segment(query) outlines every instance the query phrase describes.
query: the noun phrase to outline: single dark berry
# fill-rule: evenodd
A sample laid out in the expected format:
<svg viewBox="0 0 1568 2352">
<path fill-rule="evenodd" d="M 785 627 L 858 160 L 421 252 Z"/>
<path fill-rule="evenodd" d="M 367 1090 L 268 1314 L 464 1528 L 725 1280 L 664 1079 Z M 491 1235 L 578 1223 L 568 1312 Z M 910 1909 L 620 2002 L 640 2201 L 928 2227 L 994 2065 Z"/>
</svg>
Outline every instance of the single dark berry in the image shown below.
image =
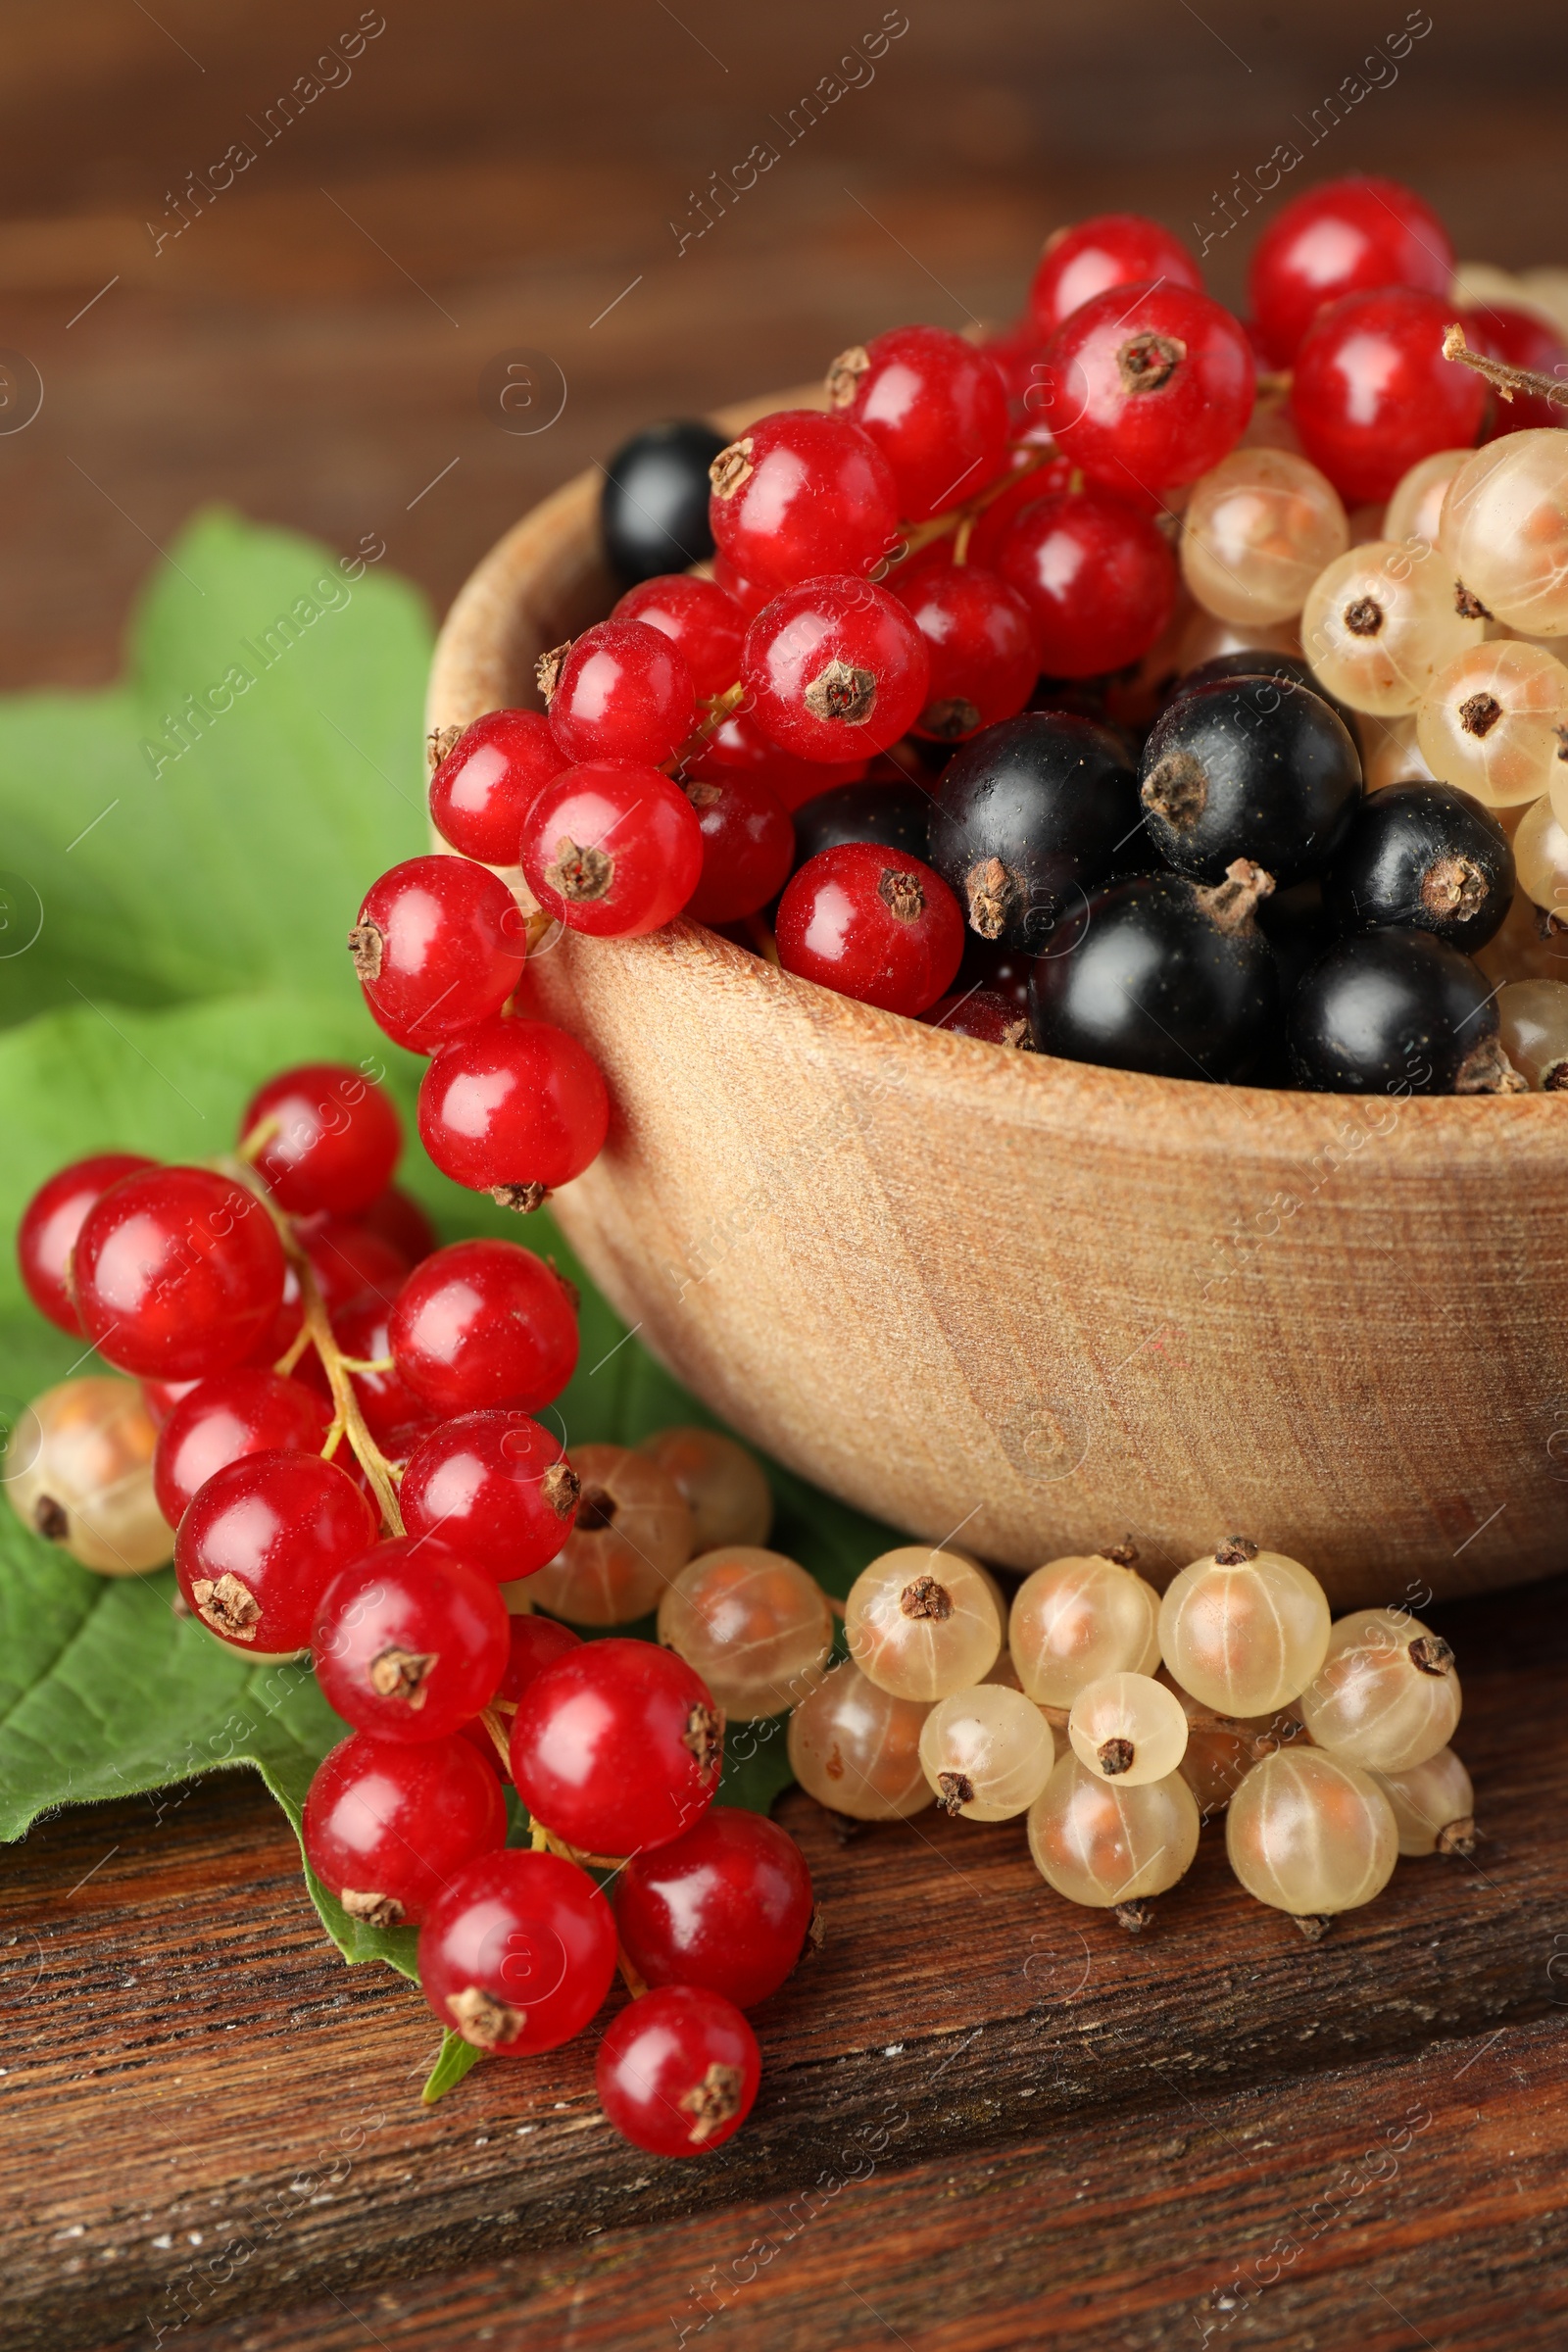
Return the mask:
<svg viewBox="0 0 1568 2352">
<path fill-rule="evenodd" d="M 722 435 L 701 420 L 682 420 L 651 426 L 620 447 L 608 467 L 600 507 L 605 553 L 612 569 L 627 587 L 663 573 L 677 572 L 712 555 L 714 545 L 709 522 L 710 464 L 725 445 Z"/>
<path fill-rule="evenodd" d="M 1215 656 L 1184 673 L 1177 681 L 1169 698 L 1172 702 L 1205 685 L 1247 677 L 1265 677 L 1297 685 L 1318 694 L 1342 720 L 1359 752 L 1362 747 L 1359 716 L 1348 705 L 1327 692 L 1303 657 L 1263 649 L 1246 649 L 1234 653 Z"/>
<path fill-rule="evenodd" d="M 1279 975 L 1282 1004 L 1287 1003 L 1297 984 L 1334 942 L 1338 932 L 1325 910 L 1323 885 L 1312 879 L 1277 892 L 1259 904 L 1255 917 L 1274 955 Z"/>
<path fill-rule="evenodd" d="M 797 868 L 822 851 L 849 843 L 867 843 L 903 851 L 923 860 L 927 858 L 931 793 L 910 783 L 866 783 L 836 786 L 806 801 L 794 812 Z"/>
<path fill-rule="evenodd" d="M 1026 712 L 987 730 L 960 749 L 946 768 L 930 817 L 930 862 L 956 894 L 970 929 L 982 938 L 1035 951 L 1117 862 L 1138 863 L 1133 838 L 1142 831 L 1134 781 L 1122 744 L 1112 731 L 1091 719 L 1059 710 Z"/>
<path fill-rule="evenodd" d="M 1272 677 L 1221 681 L 1181 695 L 1157 719 L 1144 748 L 1140 792 L 1151 838 L 1167 864 L 1200 880 L 1216 884 L 1236 858 L 1258 863 L 1283 886 L 1323 872 L 1348 832 L 1363 793 L 1359 757 L 1345 726 L 1317 693 Z"/>
<path fill-rule="evenodd" d="M 1515 890 L 1515 858 L 1501 822 L 1470 795 L 1454 787 L 1413 781 L 1386 788 L 1366 800 L 1324 881 L 1324 906 L 1339 929 L 1348 932 L 1396 926 L 1426 931 L 1472 955 L 1495 935 L 1507 913 Z"/>
<path fill-rule="evenodd" d="M 1062 923 L 1036 963 L 1031 983 L 1031 1016 L 1040 1052 L 1161 1076 L 1225 1081 L 1247 1078 L 1262 1058 L 1278 1012 L 1279 991 L 1273 955 L 1253 916 L 1257 904 L 1273 887 L 1268 874 L 1240 860 L 1217 887 L 1199 884 L 1184 876 L 1157 874 L 1115 880 L 1091 896 L 1085 908 Z"/>
<path fill-rule="evenodd" d="M 1498 1016 L 1492 985 L 1476 964 L 1455 948 L 1425 931 L 1385 929 L 1340 940 L 1298 984 L 1288 1011 L 1288 1029 L 1293 1069 L 1300 1086 L 1317 1092 L 1438 1094 L 1521 1091 L 1524 1082 L 1512 1072 L 1497 1042 Z"/>
</svg>

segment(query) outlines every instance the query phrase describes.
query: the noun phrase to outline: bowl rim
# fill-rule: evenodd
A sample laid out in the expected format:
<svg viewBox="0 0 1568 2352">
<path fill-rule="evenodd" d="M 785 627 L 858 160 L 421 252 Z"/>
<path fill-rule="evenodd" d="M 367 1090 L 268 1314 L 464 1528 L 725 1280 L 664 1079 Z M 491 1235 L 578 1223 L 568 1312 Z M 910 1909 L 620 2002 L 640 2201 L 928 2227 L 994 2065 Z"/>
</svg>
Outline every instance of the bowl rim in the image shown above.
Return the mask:
<svg viewBox="0 0 1568 2352">
<path fill-rule="evenodd" d="M 1568 1132 L 1547 1126 L 1562 1110 L 1546 1093 L 1486 1096 L 1307 1092 L 1137 1072 L 1022 1050 L 1007 1051 L 848 997 L 783 969 L 685 916 L 635 944 L 637 951 L 692 962 L 695 950 L 725 967 L 735 988 L 750 985 L 760 999 L 775 988 L 800 998 L 815 1027 L 832 1027 L 857 1046 L 898 1047 L 912 1064 L 966 1066 L 992 1097 L 1010 1093 L 1024 1116 L 1054 1126 L 1049 1107 L 1064 1089 L 1114 1128 L 1147 1131 L 1152 1117 L 1190 1130 L 1194 1109 L 1209 1102 L 1238 1104 L 1246 1128 L 1237 1148 L 1270 1148 L 1287 1154 L 1321 1150 L 1325 1108 L 1386 1103 L 1436 1147 L 1448 1142 L 1465 1159 L 1473 1159 L 1479 1122 L 1502 1120 L 1516 1149 L 1524 1121 L 1529 1143 L 1564 1140 Z M 508 653 L 540 567 L 570 553 L 584 572 L 602 562 L 593 527 L 604 468 L 592 465 L 526 512 L 486 553 L 459 591 L 441 624 L 432 658 L 426 704 L 426 734 L 466 725 L 496 704 L 490 684 L 515 675 Z M 822 388 L 814 384 L 719 410 L 708 420 L 731 435 L 779 407 L 825 406 Z M 543 708 L 530 680 L 522 707 Z"/>
</svg>

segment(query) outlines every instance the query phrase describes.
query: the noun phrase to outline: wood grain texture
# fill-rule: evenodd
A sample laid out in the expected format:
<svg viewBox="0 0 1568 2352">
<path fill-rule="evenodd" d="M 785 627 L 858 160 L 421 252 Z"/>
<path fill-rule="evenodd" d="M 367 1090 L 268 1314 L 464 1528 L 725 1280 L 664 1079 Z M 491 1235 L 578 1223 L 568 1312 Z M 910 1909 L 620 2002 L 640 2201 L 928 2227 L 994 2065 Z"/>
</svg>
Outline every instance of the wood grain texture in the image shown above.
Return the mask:
<svg viewBox="0 0 1568 2352">
<path fill-rule="evenodd" d="M 66 1815 L 36 1831 L 14 1860 L 0 1915 L 8 1986 L 0 2194 L 11 2217 L 1 2296 L 12 2352 L 62 2352 L 150 2330 L 184 2345 L 229 2315 L 339 2295 L 359 2309 L 366 2285 L 515 2258 L 540 2284 L 599 2275 L 588 2241 L 629 2232 L 620 2315 L 637 2343 L 669 2326 L 636 2254 L 644 2233 L 679 2226 L 668 2263 L 742 2252 L 757 2230 L 751 2207 L 788 2201 L 819 2179 L 923 2166 L 933 2207 L 955 2164 L 979 2186 L 1004 2141 L 1043 2141 L 1050 2179 L 1124 2148 L 1124 2183 L 1074 2257 L 1133 2313 L 1206 2291 L 1161 2221 L 1147 2219 L 1135 2293 L 1115 2211 L 1151 2149 L 1197 2132 L 1214 2223 L 1230 2228 L 1236 2185 L 1224 2139 L 1247 2139 L 1238 2122 L 1312 2100 L 1321 2152 L 1270 2159 L 1228 2244 L 1241 2260 L 1322 2164 L 1360 2155 L 1335 2138 L 1398 2112 L 1344 2074 L 1386 2062 L 1454 2071 L 1487 2035 L 1520 2035 L 1568 1996 L 1568 1760 L 1555 1731 L 1568 1627 L 1555 1586 L 1531 1613 L 1467 1602 L 1440 1618 L 1458 1649 L 1467 1704 L 1460 1737 L 1488 1836 L 1475 1863 L 1401 1864 L 1386 1896 L 1309 1948 L 1290 1922 L 1251 1903 L 1230 1878 L 1216 1831 L 1147 1936 L 1052 1896 L 1029 1864 L 1019 1824 L 984 1829 L 931 1814 L 841 1842 L 822 1811 L 794 1791 L 779 1812 L 807 1851 L 828 1925 L 825 1949 L 755 2016 L 764 2052 L 764 2089 L 746 2132 L 700 2166 L 651 2160 L 612 2138 L 592 2096 L 592 2035 L 539 2062 L 486 2062 L 433 2112 L 416 2105 L 434 2027 L 416 1991 L 374 1968 L 345 1973 L 309 1913 L 286 1828 L 241 1781 L 210 1782 L 186 1796 Z M 965 2269 L 965 2297 L 1003 2293 L 979 2261 Z M 1561 2164 L 1562 2113 L 1539 2164 Z M 998 2308 L 1018 2328 L 1028 2289 Z M 1004 2156 L 1021 2183 L 1042 2159 Z M 1170 2194 L 1199 2194 L 1191 2164 Z"/>
<path fill-rule="evenodd" d="M 531 1003 L 586 1042 L 610 1079 L 614 1120 L 604 1154 L 555 1204 L 575 1248 L 629 1324 L 720 1415 L 792 1465 L 891 1522 L 937 1542 L 961 1527 L 981 1554 L 1018 1566 L 1102 1545 L 1129 1525 L 1154 1548 L 1161 1582 L 1231 1529 L 1256 1533 L 1314 1567 L 1338 1607 L 1385 1601 L 1417 1578 L 1445 1595 L 1546 1576 L 1560 1564 L 1568 1355 L 1555 1300 L 1568 1293 L 1568 1244 L 1559 1210 L 1568 1165 L 1568 1105 L 1554 1096 L 1372 1101 L 1167 1080 L 1004 1052 L 850 1002 L 685 923 L 630 944 L 561 938 L 532 964 Z M 457 600 L 439 641 L 426 714 L 431 728 L 466 724 L 484 709 L 534 701 L 533 661 L 607 608 L 611 591 L 596 561 L 597 475 L 588 473 L 512 529 Z"/>
</svg>

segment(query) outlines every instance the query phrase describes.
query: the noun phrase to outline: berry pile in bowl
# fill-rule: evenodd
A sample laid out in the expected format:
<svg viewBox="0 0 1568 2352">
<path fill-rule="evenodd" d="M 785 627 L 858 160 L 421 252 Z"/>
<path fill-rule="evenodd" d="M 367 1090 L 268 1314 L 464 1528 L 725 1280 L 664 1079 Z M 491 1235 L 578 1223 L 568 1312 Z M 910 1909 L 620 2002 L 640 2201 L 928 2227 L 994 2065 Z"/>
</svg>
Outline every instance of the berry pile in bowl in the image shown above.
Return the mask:
<svg viewBox="0 0 1568 2352">
<path fill-rule="evenodd" d="M 762 2074 L 752 2011 L 774 1994 L 823 1934 L 800 1845 L 765 1814 L 718 1802 L 727 1725 L 784 1744 L 795 1779 L 845 1825 L 906 1819 L 934 1805 L 978 1823 L 1023 1820 L 1032 1863 L 1054 1895 L 1141 1931 L 1193 1863 L 1203 1822 L 1224 1815 L 1227 1857 L 1245 1890 L 1314 1937 L 1385 1889 L 1398 1857 L 1472 1851 L 1472 1785 L 1450 1743 L 1462 1703 L 1450 1646 L 1401 1606 L 1332 1617 L 1320 1583 L 1299 1561 L 1231 1537 L 1155 1592 L 1131 1542 L 1040 1566 L 1006 1597 L 993 1573 L 956 1547 L 899 1546 L 871 1560 L 837 1603 L 799 1561 L 771 1548 L 773 1494 L 759 1462 L 721 1432 L 675 1426 L 627 1446 L 564 1444 L 541 1419 L 576 1362 L 575 1300 L 553 1267 L 510 1240 L 437 1247 L 417 1208 L 392 1185 L 400 1126 L 385 1095 L 356 1070 L 319 1063 L 281 1072 L 251 1101 L 234 1152 L 201 1166 L 105 1152 L 59 1170 L 26 1206 L 17 1244 L 34 1303 L 116 1369 L 60 1385 L 18 1420 L 0 1476 L 23 1523 L 99 1574 L 138 1575 L 172 1556 L 181 1608 L 247 1661 L 306 1656 L 345 1732 L 311 1780 L 301 1838 L 315 1875 L 354 1921 L 416 1928 L 418 1984 L 439 2024 L 486 2058 L 525 2060 L 593 2031 L 602 2111 L 634 2146 L 672 2159 L 711 2153 L 746 2121 Z M 631 1998 L 597 2025 L 618 1972 Z"/>
<path fill-rule="evenodd" d="M 1048 243 L 1021 323 L 979 344 L 931 325 L 893 328 L 833 362 L 820 407 L 774 411 L 729 441 L 693 422 L 641 434 L 609 466 L 602 520 L 607 559 L 628 585 L 611 613 L 539 661 L 544 711 L 502 708 L 432 740 L 431 818 L 456 858 L 410 860 L 371 891 L 353 943 L 372 1010 L 395 1037 L 434 1055 L 420 1128 L 438 1165 L 526 1203 L 591 1157 L 597 1100 L 536 1025 L 503 1012 L 525 947 L 555 924 L 598 940 L 636 939 L 685 913 L 803 979 L 972 1038 L 1161 1077 L 1384 1095 L 1555 1091 L 1568 1064 L 1568 989 L 1541 973 L 1532 914 L 1548 930 L 1568 879 L 1568 330 L 1557 271 L 1530 283 L 1460 270 L 1442 223 L 1408 188 L 1353 178 L 1309 189 L 1284 210 L 1253 254 L 1247 324 L 1206 294 L 1193 256 L 1158 224 L 1125 214 L 1086 220 Z M 515 1132 L 518 1103 L 559 1101 L 557 1150 Z"/>
</svg>

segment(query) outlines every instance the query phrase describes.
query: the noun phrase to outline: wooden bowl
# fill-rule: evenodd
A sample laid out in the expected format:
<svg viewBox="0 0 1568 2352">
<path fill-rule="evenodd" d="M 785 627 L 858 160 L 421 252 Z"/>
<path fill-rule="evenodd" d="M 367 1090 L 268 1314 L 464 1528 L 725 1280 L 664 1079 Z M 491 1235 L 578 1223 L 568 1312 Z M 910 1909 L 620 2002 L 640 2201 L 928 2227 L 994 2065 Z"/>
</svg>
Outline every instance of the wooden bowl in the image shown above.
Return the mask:
<svg viewBox="0 0 1568 2352">
<path fill-rule="evenodd" d="M 800 981 L 684 920 L 655 937 L 616 946 L 565 937 L 529 967 L 539 1008 L 585 1039 L 606 1072 L 616 1110 L 600 1161 L 552 1204 L 591 1273 L 646 1344 L 726 1422 L 807 1476 L 903 1529 L 1021 1568 L 1135 1534 L 1156 1583 L 1229 1533 L 1249 1534 L 1310 1564 L 1339 1607 L 1487 1590 L 1561 1569 L 1568 1486 L 1568 1102 L 1554 1097 L 1368 1100 L 1169 1081 L 1007 1051 L 939 1032 Z M 534 659 L 605 612 L 614 594 L 598 550 L 598 471 L 577 477 L 507 534 L 464 587 L 440 635 L 428 700 L 430 726 L 464 725 L 488 708 L 536 704 Z M 735 431 L 778 398 L 717 419 Z"/>
</svg>

